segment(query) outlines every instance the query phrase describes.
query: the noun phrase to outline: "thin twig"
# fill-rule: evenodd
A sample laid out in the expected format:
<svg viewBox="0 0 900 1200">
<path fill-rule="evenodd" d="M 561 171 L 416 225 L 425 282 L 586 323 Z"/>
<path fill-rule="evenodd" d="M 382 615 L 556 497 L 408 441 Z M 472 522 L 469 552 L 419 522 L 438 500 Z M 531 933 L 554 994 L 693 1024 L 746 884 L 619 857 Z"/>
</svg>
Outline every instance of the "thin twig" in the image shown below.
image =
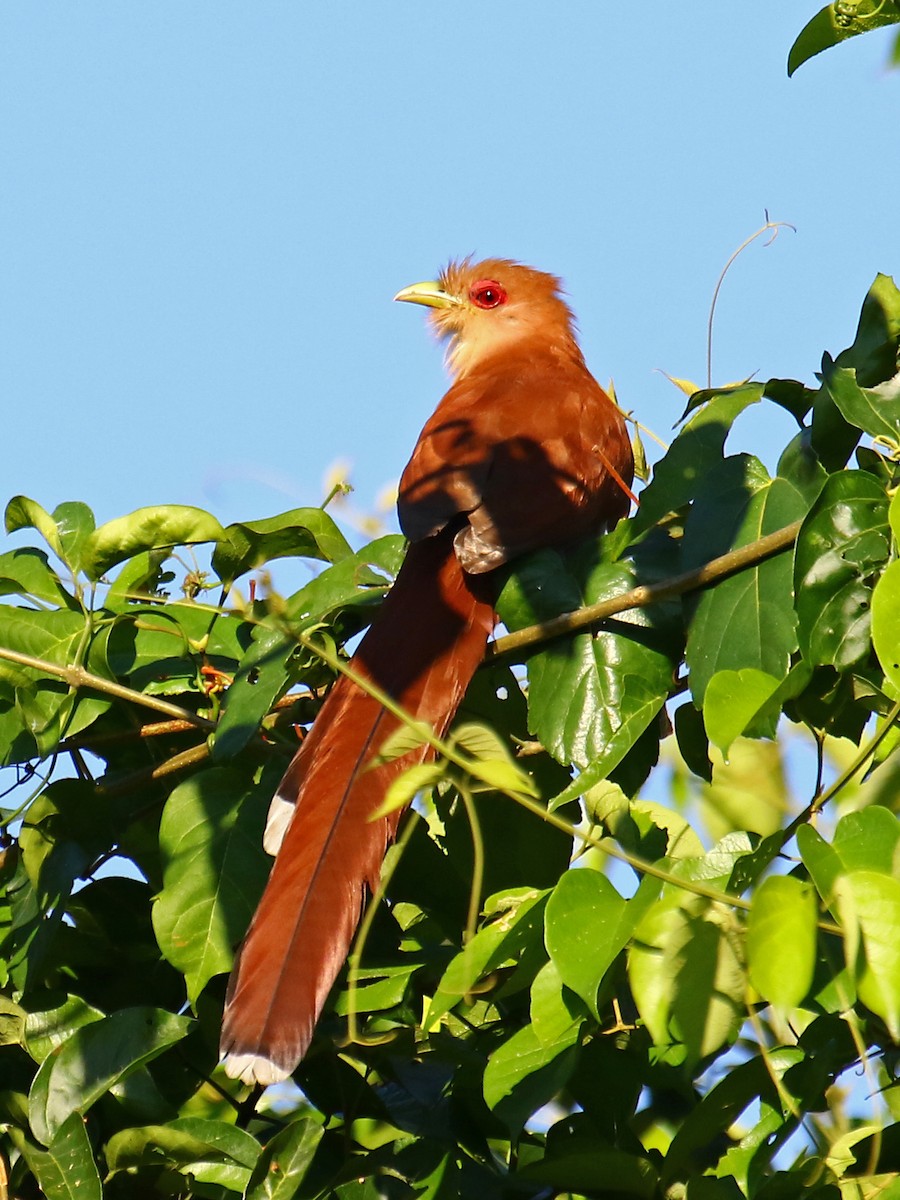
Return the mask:
<svg viewBox="0 0 900 1200">
<path fill-rule="evenodd" d="M 211 730 L 215 728 L 214 722 L 191 711 L 155 696 L 145 694 L 94 674 L 79 665 L 60 666 L 47 660 L 15 651 L 4 647 L 0 647 L 0 659 L 37 670 L 60 679 L 75 690 L 84 688 L 146 707 L 177 720 L 183 720 L 200 729 Z"/>
<path fill-rule="evenodd" d="M 144 768 L 114 780 L 108 784 L 97 782 L 97 790 L 106 796 L 117 795 L 133 790 L 136 786 L 155 781 L 177 772 L 194 766 L 206 760 L 210 754 L 210 748 L 205 742 L 191 747 L 152 767 Z"/>
</svg>

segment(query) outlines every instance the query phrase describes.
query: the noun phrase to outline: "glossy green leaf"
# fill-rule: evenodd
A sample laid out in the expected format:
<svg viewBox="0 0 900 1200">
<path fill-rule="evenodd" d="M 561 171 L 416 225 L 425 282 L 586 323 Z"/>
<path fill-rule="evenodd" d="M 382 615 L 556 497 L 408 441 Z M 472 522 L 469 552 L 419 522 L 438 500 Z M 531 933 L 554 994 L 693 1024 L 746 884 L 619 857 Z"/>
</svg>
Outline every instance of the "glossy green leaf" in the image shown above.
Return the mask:
<svg viewBox="0 0 900 1200">
<path fill-rule="evenodd" d="M 57 574 L 49 565 L 48 558 L 42 551 L 31 548 L 20 548 L 0 555 L 0 596 L 16 595 L 25 600 L 35 599 L 60 608 L 76 608 L 77 604 L 72 595 L 63 587 Z"/>
<path fill-rule="evenodd" d="M 867 5 L 837 1 L 822 8 L 804 27 L 792 45 L 788 59 L 788 74 L 792 75 L 798 67 L 816 55 L 850 38 L 878 28 L 900 23 L 900 7 L 892 0 L 883 0 L 879 4 Z"/>
<path fill-rule="evenodd" d="M 595 870 L 573 869 L 564 874 L 549 898 L 545 916 L 545 937 L 547 948 L 564 984 L 579 995 L 598 1020 L 597 993 L 602 976 L 627 942 L 628 934 L 621 936 L 627 904 L 607 878 Z"/>
<path fill-rule="evenodd" d="M 97 528 L 84 544 L 81 556 L 81 567 L 91 580 L 97 580 L 114 566 L 139 553 L 160 548 L 216 541 L 224 534 L 219 522 L 206 511 L 195 507 L 179 505 L 163 505 L 137 509 L 127 516 L 115 519 Z"/>
<path fill-rule="evenodd" d="M 584 768 L 592 764 L 591 784 L 616 767 L 658 713 L 668 695 L 674 662 L 667 652 L 672 637 L 659 613 L 651 610 L 630 610 L 596 632 L 559 640 L 529 660 L 529 726 L 549 752 L 560 761 Z M 581 584 L 557 553 L 549 551 L 529 557 L 506 587 L 500 600 L 500 614 L 512 630 L 623 592 L 634 585 L 633 569 L 624 564 L 600 563 Z"/>
<path fill-rule="evenodd" d="M 93 512 L 86 504 L 76 501 L 70 501 L 58 505 L 51 516 L 56 523 L 62 548 L 64 561 L 71 566 L 73 570 L 80 570 L 86 546 L 95 529 L 95 520 Z"/>
<path fill-rule="evenodd" d="M 874 588 L 871 601 L 873 645 L 883 671 L 895 689 L 900 689 L 900 562 L 894 561 L 889 564 Z"/>
<path fill-rule="evenodd" d="M 870 646 L 872 576 L 884 565 L 888 552 L 887 502 L 882 484 L 865 472 L 849 471 L 832 475 L 802 525 L 797 541 L 794 572 L 800 647 L 805 659 L 812 665 L 830 665 L 844 671 L 868 654 Z"/>
<path fill-rule="evenodd" d="M 755 668 L 747 668 L 737 671 L 718 671 L 709 681 L 703 701 L 703 720 L 710 741 L 719 748 L 726 757 L 734 740 L 748 731 L 749 735 L 774 736 L 778 712 L 767 712 L 767 704 L 778 690 L 780 681 Z"/>
<path fill-rule="evenodd" d="M 299 508 L 265 519 L 249 523 L 235 523 L 228 526 L 217 536 L 217 544 L 212 559 L 212 565 L 223 584 L 229 585 L 241 575 L 275 559 L 288 556 L 311 558 L 329 562 L 336 562 L 352 554 L 351 548 L 331 517 L 322 508 Z"/>
<path fill-rule="evenodd" d="M 471 778 L 485 784 L 491 788 L 533 798 L 539 795 L 534 782 L 527 772 L 514 761 L 507 742 L 488 726 L 480 722 L 466 721 L 460 723 L 453 732 L 452 741 L 455 748 L 463 752 L 468 757 L 467 772 Z"/>
<path fill-rule="evenodd" d="M 163 585 L 173 579 L 175 574 L 161 570 L 163 565 L 169 557 L 169 548 L 158 548 L 137 553 L 123 564 L 108 588 L 105 599 L 105 607 L 114 610 L 127 610 L 130 603 L 163 597 Z"/>
<path fill-rule="evenodd" d="M 48 1147 L 72 1113 L 84 1113 L 116 1083 L 181 1039 L 192 1024 L 191 1019 L 150 1008 L 131 1008 L 121 1010 L 77 1030 L 57 1053 L 46 1058 L 34 1079 L 29 1098 L 29 1117 L 34 1135 Z"/>
<path fill-rule="evenodd" d="M 172 1166 L 179 1172 L 202 1183 L 214 1184 L 243 1193 L 260 1153 L 259 1143 L 248 1133 L 227 1122 L 193 1117 L 175 1119 L 167 1124 L 128 1128 L 116 1133 L 106 1147 L 107 1164 L 111 1174 L 147 1167 Z"/>
<path fill-rule="evenodd" d="M 324 1132 L 323 1127 L 308 1118 L 289 1123 L 267 1142 L 253 1170 L 245 1192 L 245 1200 L 295 1200 L 299 1186 L 307 1175 Z"/>
<path fill-rule="evenodd" d="M 843 870 L 843 865 L 839 855 L 812 826 L 804 824 L 797 830 L 797 842 L 802 860 L 808 871 L 824 904 L 834 913 L 834 899 L 835 885 Z"/>
<path fill-rule="evenodd" d="M 33 528 L 39 532 L 53 552 L 62 560 L 64 556 L 62 543 L 57 525 L 50 514 L 37 502 L 20 494 L 10 499 L 5 511 L 5 529 L 9 533 L 25 528 Z"/>
<path fill-rule="evenodd" d="M 888 512 L 888 519 L 892 534 L 895 542 L 900 544 L 900 489 L 893 494 L 890 502 Z"/>
<path fill-rule="evenodd" d="M 892 443 L 900 442 L 900 374 L 872 388 L 863 388 L 859 386 L 854 368 L 835 368 L 827 376 L 824 384 L 839 410 L 846 420 L 864 432 Z"/>
<path fill-rule="evenodd" d="M 213 744 L 213 759 L 222 762 L 240 752 L 257 732 L 264 718 L 292 681 L 290 665 L 298 647 L 296 639 L 266 625 L 257 625 L 253 631 L 251 644 L 241 659 L 225 700 L 225 708 L 216 728 Z"/>
<path fill-rule="evenodd" d="M 878 273 L 863 302 L 857 329 L 852 346 L 841 352 L 833 364 L 837 367 L 855 369 L 860 386 L 869 387 L 883 382 L 896 375 L 900 350 L 900 292 L 892 277 Z"/>
<path fill-rule="evenodd" d="M 233 949 L 245 930 L 260 895 L 270 866 L 261 849 L 268 788 L 250 786 L 244 776 L 227 768 L 213 768 L 180 784 L 171 794 L 163 812 L 159 835 L 163 866 L 163 886 L 153 910 L 153 925 L 163 954 L 186 978 L 189 999 L 193 1003 L 211 977 L 230 968 Z"/>
<path fill-rule="evenodd" d="M 788 1011 L 801 1003 L 811 987 L 815 963 L 818 909 L 813 887 L 791 876 L 769 876 L 756 890 L 753 897 L 747 932 L 747 948 L 750 976 L 754 986 L 763 997 L 778 1008 Z"/>
<path fill-rule="evenodd" d="M 696 496 L 709 472 L 722 462 L 724 445 L 733 423 L 744 409 L 762 399 L 762 385 L 752 384 L 702 394 L 706 401 L 679 433 L 662 459 L 655 465 L 651 482 L 641 495 L 640 509 L 634 520 L 636 531 L 647 529 L 667 513 L 681 508 Z"/>
<path fill-rule="evenodd" d="M 694 704 L 702 704 L 711 678 L 721 670 L 740 671 L 750 667 L 780 681 L 787 676 L 791 654 L 796 646 L 795 620 L 791 608 L 791 561 L 789 553 L 779 554 L 723 580 L 700 596 L 689 628 L 686 655 Z M 727 459 L 707 478 L 687 522 L 684 539 L 684 568 L 689 570 L 731 550 L 744 546 L 793 522 L 807 512 L 807 498 L 796 483 L 779 476 L 771 480 L 760 462 L 743 454 Z"/>
</svg>

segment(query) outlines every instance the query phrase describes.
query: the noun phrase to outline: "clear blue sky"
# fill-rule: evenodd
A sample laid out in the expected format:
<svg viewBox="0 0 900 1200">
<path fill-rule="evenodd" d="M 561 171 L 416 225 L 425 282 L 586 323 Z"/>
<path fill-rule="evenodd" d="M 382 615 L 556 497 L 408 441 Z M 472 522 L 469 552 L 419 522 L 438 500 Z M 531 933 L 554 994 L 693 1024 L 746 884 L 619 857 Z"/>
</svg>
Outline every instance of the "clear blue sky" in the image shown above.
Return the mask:
<svg viewBox="0 0 900 1200">
<path fill-rule="evenodd" d="M 50 508 L 63 499 L 85 499 L 104 520 L 148 503 L 197 503 L 230 522 L 319 501 L 328 464 L 349 458 L 362 509 L 401 471 L 416 434 L 445 387 L 440 353 L 426 334 L 420 311 L 390 303 L 398 287 L 432 275 L 448 257 L 470 253 L 513 256 L 565 277 L 589 361 L 601 381 L 613 375 L 622 403 L 665 437 L 682 402 L 655 368 L 700 381 L 705 371 L 705 322 L 712 289 L 728 254 L 770 214 L 799 229 L 739 260 L 720 300 L 713 365 L 718 383 L 758 373 L 811 379 L 824 348 L 837 352 L 852 339 L 860 302 L 877 270 L 900 274 L 900 73 L 885 71 L 890 34 L 862 37 L 808 63 L 789 81 L 784 67 L 791 41 L 821 0 L 744 0 L 612 5 L 593 0 L 457 0 L 455 4 L 205 0 L 177 3 L 7 0 L 0 13 L 0 378 L 5 431 L 0 501 L 23 491 Z M 769 413 L 747 419 L 733 444 L 771 459 L 789 431 L 785 418 Z"/>
</svg>

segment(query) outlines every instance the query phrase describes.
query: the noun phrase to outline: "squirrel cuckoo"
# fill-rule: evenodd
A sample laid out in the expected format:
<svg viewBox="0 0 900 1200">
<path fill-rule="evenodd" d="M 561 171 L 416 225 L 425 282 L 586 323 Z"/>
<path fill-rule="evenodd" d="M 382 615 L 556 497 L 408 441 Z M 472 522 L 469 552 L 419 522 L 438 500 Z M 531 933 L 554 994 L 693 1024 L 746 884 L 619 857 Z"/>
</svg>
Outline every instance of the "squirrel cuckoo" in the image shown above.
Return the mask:
<svg viewBox="0 0 900 1200">
<path fill-rule="evenodd" d="M 400 481 L 399 523 L 410 544 L 402 569 L 351 662 L 354 672 L 390 694 L 408 714 L 444 735 L 482 658 L 495 620 L 496 568 L 527 550 L 569 541 L 612 526 L 629 508 L 633 461 L 623 416 L 588 371 L 575 337 L 573 317 L 556 278 L 512 261 L 494 259 L 450 264 L 437 282 L 414 284 L 394 298 L 428 306 L 436 333 L 447 342 L 451 387 L 425 426 Z M 235 964 L 228 988 L 221 1047 L 230 1076 L 265 1085 L 289 1076 L 305 1053 L 330 990 L 350 948 L 367 890 L 375 889 L 386 848 L 394 837 L 401 813 L 370 820 L 391 781 L 412 764 L 434 757 L 426 745 L 386 764 L 375 761 L 380 747 L 400 722 L 346 676 L 338 678 L 278 788 L 270 813 L 266 845 L 278 857 Z"/>
</svg>

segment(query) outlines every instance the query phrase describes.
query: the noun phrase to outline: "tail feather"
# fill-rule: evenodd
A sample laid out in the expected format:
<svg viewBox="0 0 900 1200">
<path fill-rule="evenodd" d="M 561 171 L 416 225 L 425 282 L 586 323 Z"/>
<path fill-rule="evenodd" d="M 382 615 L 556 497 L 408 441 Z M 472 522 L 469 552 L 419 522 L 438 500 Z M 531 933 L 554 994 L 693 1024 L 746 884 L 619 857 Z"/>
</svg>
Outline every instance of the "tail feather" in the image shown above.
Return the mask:
<svg viewBox="0 0 900 1200">
<path fill-rule="evenodd" d="M 342 677 L 331 691 L 308 736 L 282 781 L 275 801 L 283 819 L 288 804 L 295 804 L 268 884 L 237 959 L 229 986 L 222 1037 L 227 1072 L 248 1082 L 270 1083 L 289 1075 L 308 1048 L 319 1015 L 350 948 L 366 892 L 376 888 L 384 855 L 397 830 L 400 813 L 370 821 L 392 780 L 411 765 L 434 756 L 429 746 L 420 747 L 399 759 L 371 767 L 373 756 L 401 722 L 350 680 Z M 494 620 L 490 582 L 467 576 L 458 563 L 449 531 L 413 545 L 375 623 L 362 641 L 352 663 L 356 672 L 387 692 L 411 715 L 432 725 L 440 736 L 445 732 L 483 655 Z"/>
</svg>

